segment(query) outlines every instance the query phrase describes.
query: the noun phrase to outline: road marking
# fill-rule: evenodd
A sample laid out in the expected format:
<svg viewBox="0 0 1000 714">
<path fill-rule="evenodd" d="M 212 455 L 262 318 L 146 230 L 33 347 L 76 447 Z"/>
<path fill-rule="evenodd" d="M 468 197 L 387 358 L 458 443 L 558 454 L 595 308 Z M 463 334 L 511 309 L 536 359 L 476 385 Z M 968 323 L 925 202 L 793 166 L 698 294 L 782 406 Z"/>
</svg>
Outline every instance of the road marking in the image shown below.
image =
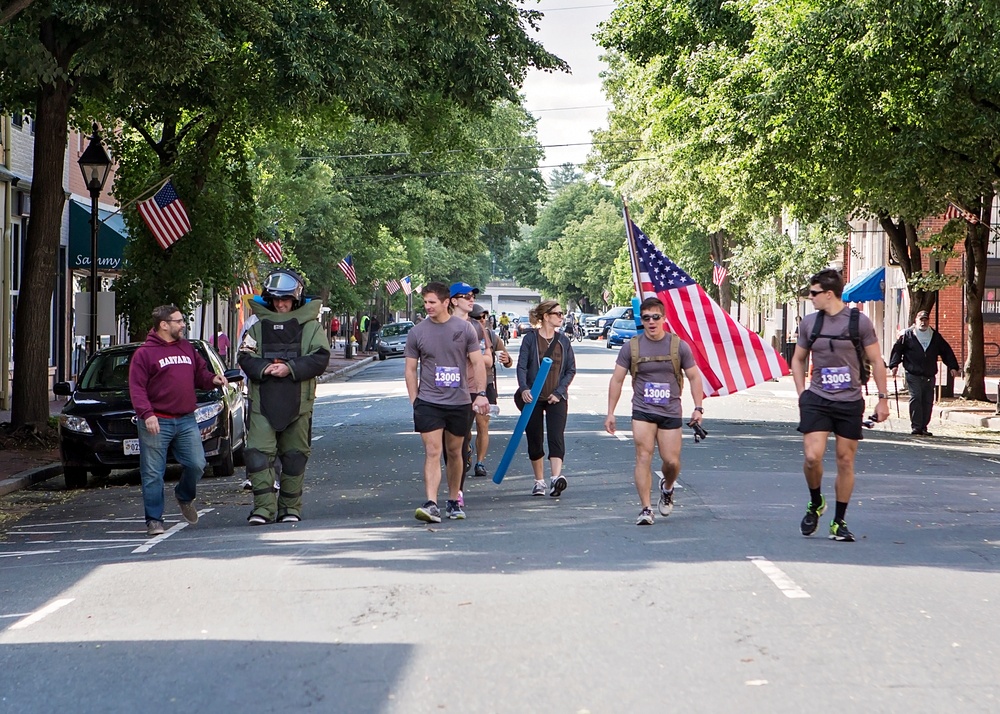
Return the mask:
<svg viewBox="0 0 1000 714">
<path fill-rule="evenodd" d="M 50 614 L 73 602 L 74 598 L 63 598 L 55 601 L 38 610 L 21 620 L 11 625 L 10 630 L 23 629 L 38 622 Z"/>
<path fill-rule="evenodd" d="M 324 435 L 320 435 L 312 437 L 311 441 L 314 442 L 320 439 L 324 438 Z"/>
<path fill-rule="evenodd" d="M 616 431 L 615 436 L 619 441 L 625 442 L 629 441 L 631 437 L 631 432 Z"/>
<path fill-rule="evenodd" d="M 799 586 L 779 568 L 762 556 L 746 556 L 762 572 L 789 598 L 810 598 L 811 596 Z"/>
<path fill-rule="evenodd" d="M 182 521 L 173 526 L 164 533 L 154 537 L 148 540 L 142 545 L 132 551 L 133 554 L 143 553 L 147 552 L 159 543 L 181 531 L 189 525 L 186 521 Z M 213 508 L 206 508 L 198 511 L 200 517 L 216 509 Z"/>
<path fill-rule="evenodd" d="M 347 415 L 352 418 L 355 417 L 359 416 L 360 413 L 355 413 Z"/>
<path fill-rule="evenodd" d="M 342 426 L 343 426 L 343 422 L 339 422 L 334 424 L 333 424 L 331 428 L 336 428 Z"/>
<path fill-rule="evenodd" d="M 17 551 L 9 553 L 0 553 L 0 558 L 18 557 L 60 553 L 60 550 L 42 550 L 38 551 Z"/>
</svg>

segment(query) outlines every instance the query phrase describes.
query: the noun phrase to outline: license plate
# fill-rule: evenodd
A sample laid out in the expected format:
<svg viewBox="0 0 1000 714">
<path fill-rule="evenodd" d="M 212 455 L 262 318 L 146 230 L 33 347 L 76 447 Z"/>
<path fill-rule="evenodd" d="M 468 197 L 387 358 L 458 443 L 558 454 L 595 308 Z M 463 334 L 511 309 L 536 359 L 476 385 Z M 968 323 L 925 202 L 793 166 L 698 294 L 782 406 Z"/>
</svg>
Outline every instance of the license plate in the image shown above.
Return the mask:
<svg viewBox="0 0 1000 714">
<path fill-rule="evenodd" d="M 139 439 L 124 439 L 123 445 L 124 455 L 136 456 L 140 454 Z"/>
</svg>

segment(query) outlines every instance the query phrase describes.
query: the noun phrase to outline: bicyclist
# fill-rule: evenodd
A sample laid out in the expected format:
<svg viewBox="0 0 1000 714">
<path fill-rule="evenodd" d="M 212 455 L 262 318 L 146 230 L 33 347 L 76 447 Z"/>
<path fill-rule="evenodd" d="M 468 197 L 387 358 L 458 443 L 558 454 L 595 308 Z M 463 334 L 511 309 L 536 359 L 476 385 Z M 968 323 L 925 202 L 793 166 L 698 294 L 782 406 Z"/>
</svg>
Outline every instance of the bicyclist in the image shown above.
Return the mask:
<svg viewBox="0 0 1000 714">
<path fill-rule="evenodd" d="M 509 327 L 510 323 L 510 319 L 506 312 L 502 312 L 499 321 L 499 331 L 501 339 L 503 340 L 505 344 L 509 341 L 510 337 Z"/>
</svg>

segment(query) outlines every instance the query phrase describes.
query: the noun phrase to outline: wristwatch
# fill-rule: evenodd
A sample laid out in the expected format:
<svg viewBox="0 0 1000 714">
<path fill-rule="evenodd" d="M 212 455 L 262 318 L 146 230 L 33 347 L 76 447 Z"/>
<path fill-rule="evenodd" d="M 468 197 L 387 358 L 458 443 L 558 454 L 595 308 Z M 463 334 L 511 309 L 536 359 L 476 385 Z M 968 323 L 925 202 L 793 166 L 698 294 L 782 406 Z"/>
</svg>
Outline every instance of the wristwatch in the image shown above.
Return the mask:
<svg viewBox="0 0 1000 714">
<path fill-rule="evenodd" d="M 703 414 L 705 412 L 704 411 L 703 407 L 699 406 L 695 406 L 693 410 Z"/>
<path fill-rule="evenodd" d="M 487 392 L 485 391 L 481 391 L 479 392 L 478 392 L 477 396 L 485 397 L 487 396 Z"/>
<path fill-rule="evenodd" d="M 879 399 L 888 399 L 889 397 L 889 395 L 884 393 L 878 393 L 878 395 L 877 395 Z"/>
</svg>

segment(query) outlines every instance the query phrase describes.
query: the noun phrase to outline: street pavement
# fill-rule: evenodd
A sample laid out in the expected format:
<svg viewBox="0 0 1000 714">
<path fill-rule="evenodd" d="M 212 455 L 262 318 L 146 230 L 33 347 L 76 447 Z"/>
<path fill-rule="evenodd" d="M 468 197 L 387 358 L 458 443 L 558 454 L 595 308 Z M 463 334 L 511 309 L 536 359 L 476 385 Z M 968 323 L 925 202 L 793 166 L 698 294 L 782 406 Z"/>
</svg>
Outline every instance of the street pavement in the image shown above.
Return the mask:
<svg viewBox="0 0 1000 714">
<path fill-rule="evenodd" d="M 603 432 L 607 385 L 615 352 L 591 341 L 577 346 L 578 374 L 571 391 L 566 470 L 570 486 L 560 499 L 531 498 L 531 471 L 522 446 L 504 482 L 470 478 L 466 491 L 468 519 L 429 526 L 412 518 L 422 497 L 420 439 L 414 432 L 399 359 L 374 363 L 319 387 L 302 523 L 249 528 L 250 498 L 237 479 L 204 478 L 199 490 L 200 523 L 187 527 L 169 498 L 166 535 L 145 537 L 137 474 L 119 471 L 85 491 L 65 492 L 56 478 L 0 500 L 0 509 L 22 508 L 24 516 L 0 526 L 0 712 L 271 711 L 374 712 L 794 712 L 821 707 L 840 712 L 995 712 L 1000 710 L 1000 625 L 996 616 L 1000 577 L 1000 458 L 996 433 L 941 423 L 932 440 L 909 436 L 906 415 L 868 431 L 858 453 L 856 486 L 847 517 L 858 543 L 837 543 L 824 538 L 830 511 L 811 539 L 797 533 L 808 495 L 803 480 L 794 388 L 789 378 L 705 403 L 708 439 L 696 445 L 686 432 L 676 509 L 650 527 L 637 527 L 627 387 L 618 408 L 620 438 Z M 501 414 L 494 421 L 489 466 L 497 464 L 518 414 L 510 397 L 516 384 L 512 369 L 500 372 Z M 833 477 L 823 485 L 832 511 Z M 834 470 L 831 444 L 825 463 Z"/>
</svg>

